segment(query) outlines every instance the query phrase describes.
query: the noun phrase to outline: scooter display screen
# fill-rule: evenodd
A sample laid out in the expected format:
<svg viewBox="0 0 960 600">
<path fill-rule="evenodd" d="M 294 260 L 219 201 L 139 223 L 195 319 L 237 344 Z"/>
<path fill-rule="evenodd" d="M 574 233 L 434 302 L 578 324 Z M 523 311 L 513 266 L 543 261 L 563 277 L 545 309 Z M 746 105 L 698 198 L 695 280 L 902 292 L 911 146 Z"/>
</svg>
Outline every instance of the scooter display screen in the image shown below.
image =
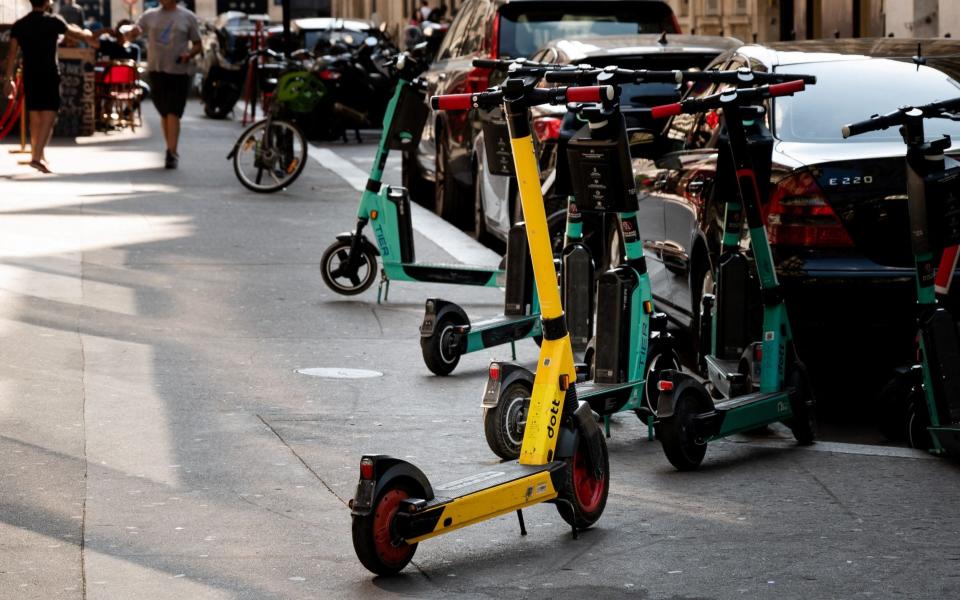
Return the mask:
<svg viewBox="0 0 960 600">
<path fill-rule="evenodd" d="M 584 126 L 573 137 L 568 144 L 567 151 L 568 162 L 570 169 L 573 192 L 580 209 L 611 212 L 629 212 L 637 209 L 636 186 L 630 162 L 629 147 L 625 138 L 614 140 L 596 140 L 591 138 L 588 126 Z"/>
<path fill-rule="evenodd" d="M 960 167 L 956 167 L 925 177 L 925 194 L 927 209 L 927 220 L 929 232 L 929 240 L 933 248 L 938 249 L 960 244 Z"/>
<path fill-rule="evenodd" d="M 488 111 L 482 111 L 481 118 L 487 167 L 490 175 L 513 176 L 515 172 L 509 133 L 502 109 L 498 107 Z"/>
<path fill-rule="evenodd" d="M 392 150 L 403 150 L 416 147 L 419 143 L 423 128 L 429 112 L 425 91 L 414 84 L 406 84 L 402 89 L 388 134 L 388 147 Z"/>
</svg>

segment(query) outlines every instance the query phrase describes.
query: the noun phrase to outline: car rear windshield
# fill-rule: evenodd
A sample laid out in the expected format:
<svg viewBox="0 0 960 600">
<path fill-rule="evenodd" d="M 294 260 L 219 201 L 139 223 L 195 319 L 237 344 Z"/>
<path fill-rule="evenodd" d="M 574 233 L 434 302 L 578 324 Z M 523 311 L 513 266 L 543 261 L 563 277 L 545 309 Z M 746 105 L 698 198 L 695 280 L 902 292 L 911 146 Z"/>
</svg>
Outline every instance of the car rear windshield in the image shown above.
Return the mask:
<svg viewBox="0 0 960 600">
<path fill-rule="evenodd" d="M 563 2 L 550 4 L 520 2 L 507 5 L 502 9 L 499 28 L 499 52 L 502 57 L 527 57 L 551 40 L 581 36 L 606 36 L 645 33 L 676 32 L 672 11 L 668 5 L 660 3 L 586 2 L 574 4 Z"/>
<path fill-rule="evenodd" d="M 594 56 L 587 57 L 584 62 L 599 69 L 613 64 L 626 69 L 672 70 L 703 69 L 720 53 L 718 52 L 708 54 L 696 52 L 669 54 L 658 52 L 640 56 L 612 56 L 608 57 Z M 651 82 L 638 84 L 621 84 L 621 105 L 626 108 L 649 107 L 658 104 L 671 102 L 680 99 L 680 92 L 676 83 L 658 83 Z"/>
<path fill-rule="evenodd" d="M 785 141 L 834 143 L 843 141 L 841 130 L 844 125 L 869 118 L 872 114 L 885 114 L 905 105 L 916 105 L 960 97 L 960 83 L 944 72 L 928 66 L 917 67 L 911 60 L 873 59 L 851 60 L 785 65 L 777 68 L 777 72 L 817 75 L 817 83 L 794 96 L 776 99 L 773 109 L 774 133 L 777 138 Z M 849 138 L 846 142 L 897 141 L 901 139 L 897 127 Z M 954 136 L 960 135 L 960 124 L 946 119 L 928 122 L 927 130 L 930 135 L 948 134 Z"/>
</svg>

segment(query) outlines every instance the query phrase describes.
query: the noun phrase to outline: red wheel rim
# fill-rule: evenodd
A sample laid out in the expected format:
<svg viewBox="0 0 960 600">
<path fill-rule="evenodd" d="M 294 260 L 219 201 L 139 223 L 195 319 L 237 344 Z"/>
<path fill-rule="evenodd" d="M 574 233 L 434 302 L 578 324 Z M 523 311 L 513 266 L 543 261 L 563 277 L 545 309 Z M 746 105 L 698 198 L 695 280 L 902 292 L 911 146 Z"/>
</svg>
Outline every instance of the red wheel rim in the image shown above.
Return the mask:
<svg viewBox="0 0 960 600">
<path fill-rule="evenodd" d="M 575 497 L 582 511 L 589 513 L 598 510 L 606 483 L 606 473 L 598 478 L 594 474 L 594 469 L 589 465 L 585 451 L 579 446 L 574 456 L 573 475 L 573 484 Z"/>
<path fill-rule="evenodd" d="M 382 496 L 375 509 L 373 524 L 373 541 L 376 552 L 381 561 L 388 565 L 395 565 L 404 564 L 414 548 L 398 538 L 393 534 L 392 525 L 401 501 L 410 496 L 405 490 L 395 489 L 387 492 Z"/>
</svg>

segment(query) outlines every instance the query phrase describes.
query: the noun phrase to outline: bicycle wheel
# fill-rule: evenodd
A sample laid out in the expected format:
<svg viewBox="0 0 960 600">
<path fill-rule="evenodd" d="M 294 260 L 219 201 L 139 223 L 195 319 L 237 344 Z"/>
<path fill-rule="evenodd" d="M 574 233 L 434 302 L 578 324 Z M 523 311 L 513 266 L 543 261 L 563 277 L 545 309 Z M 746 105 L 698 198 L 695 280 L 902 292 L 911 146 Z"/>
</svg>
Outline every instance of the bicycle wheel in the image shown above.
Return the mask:
<svg viewBox="0 0 960 600">
<path fill-rule="evenodd" d="M 234 170 L 241 183 L 250 190 L 261 193 L 271 193 L 287 187 L 299 176 L 305 165 L 307 153 L 307 143 L 301 131 L 290 122 L 278 120 L 271 121 L 268 128 L 268 119 L 252 124 L 241 136 L 234 158 Z"/>
</svg>

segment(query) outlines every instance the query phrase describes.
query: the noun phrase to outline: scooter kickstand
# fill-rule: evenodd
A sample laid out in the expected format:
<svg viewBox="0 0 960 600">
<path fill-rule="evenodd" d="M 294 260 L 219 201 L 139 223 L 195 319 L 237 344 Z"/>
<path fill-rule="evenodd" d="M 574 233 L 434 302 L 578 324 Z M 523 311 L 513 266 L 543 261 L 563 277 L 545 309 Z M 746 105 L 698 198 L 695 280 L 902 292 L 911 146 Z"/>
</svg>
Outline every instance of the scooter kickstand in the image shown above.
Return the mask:
<svg viewBox="0 0 960 600">
<path fill-rule="evenodd" d="M 378 288 L 377 304 L 381 304 L 381 294 L 384 302 L 388 302 L 389 286 L 390 281 L 387 275 L 385 270 L 381 269 L 381 276 Z"/>
<path fill-rule="evenodd" d="M 515 361 L 517 360 L 516 352 L 515 347 L 515 343 L 516 342 L 512 341 L 510 343 L 512 355 L 512 360 Z"/>
<path fill-rule="evenodd" d="M 525 526 L 524 518 L 522 513 L 522 509 L 517 509 L 517 514 L 519 522 L 520 528 L 521 536 L 526 536 L 527 532 Z"/>
<path fill-rule="evenodd" d="M 654 417 L 649 415 L 647 419 L 648 437 L 648 441 L 654 441 L 655 437 L 654 422 Z"/>
<path fill-rule="evenodd" d="M 609 439 L 611 437 L 610 430 L 610 415 L 604 415 L 603 418 L 604 423 L 605 437 Z"/>
</svg>

